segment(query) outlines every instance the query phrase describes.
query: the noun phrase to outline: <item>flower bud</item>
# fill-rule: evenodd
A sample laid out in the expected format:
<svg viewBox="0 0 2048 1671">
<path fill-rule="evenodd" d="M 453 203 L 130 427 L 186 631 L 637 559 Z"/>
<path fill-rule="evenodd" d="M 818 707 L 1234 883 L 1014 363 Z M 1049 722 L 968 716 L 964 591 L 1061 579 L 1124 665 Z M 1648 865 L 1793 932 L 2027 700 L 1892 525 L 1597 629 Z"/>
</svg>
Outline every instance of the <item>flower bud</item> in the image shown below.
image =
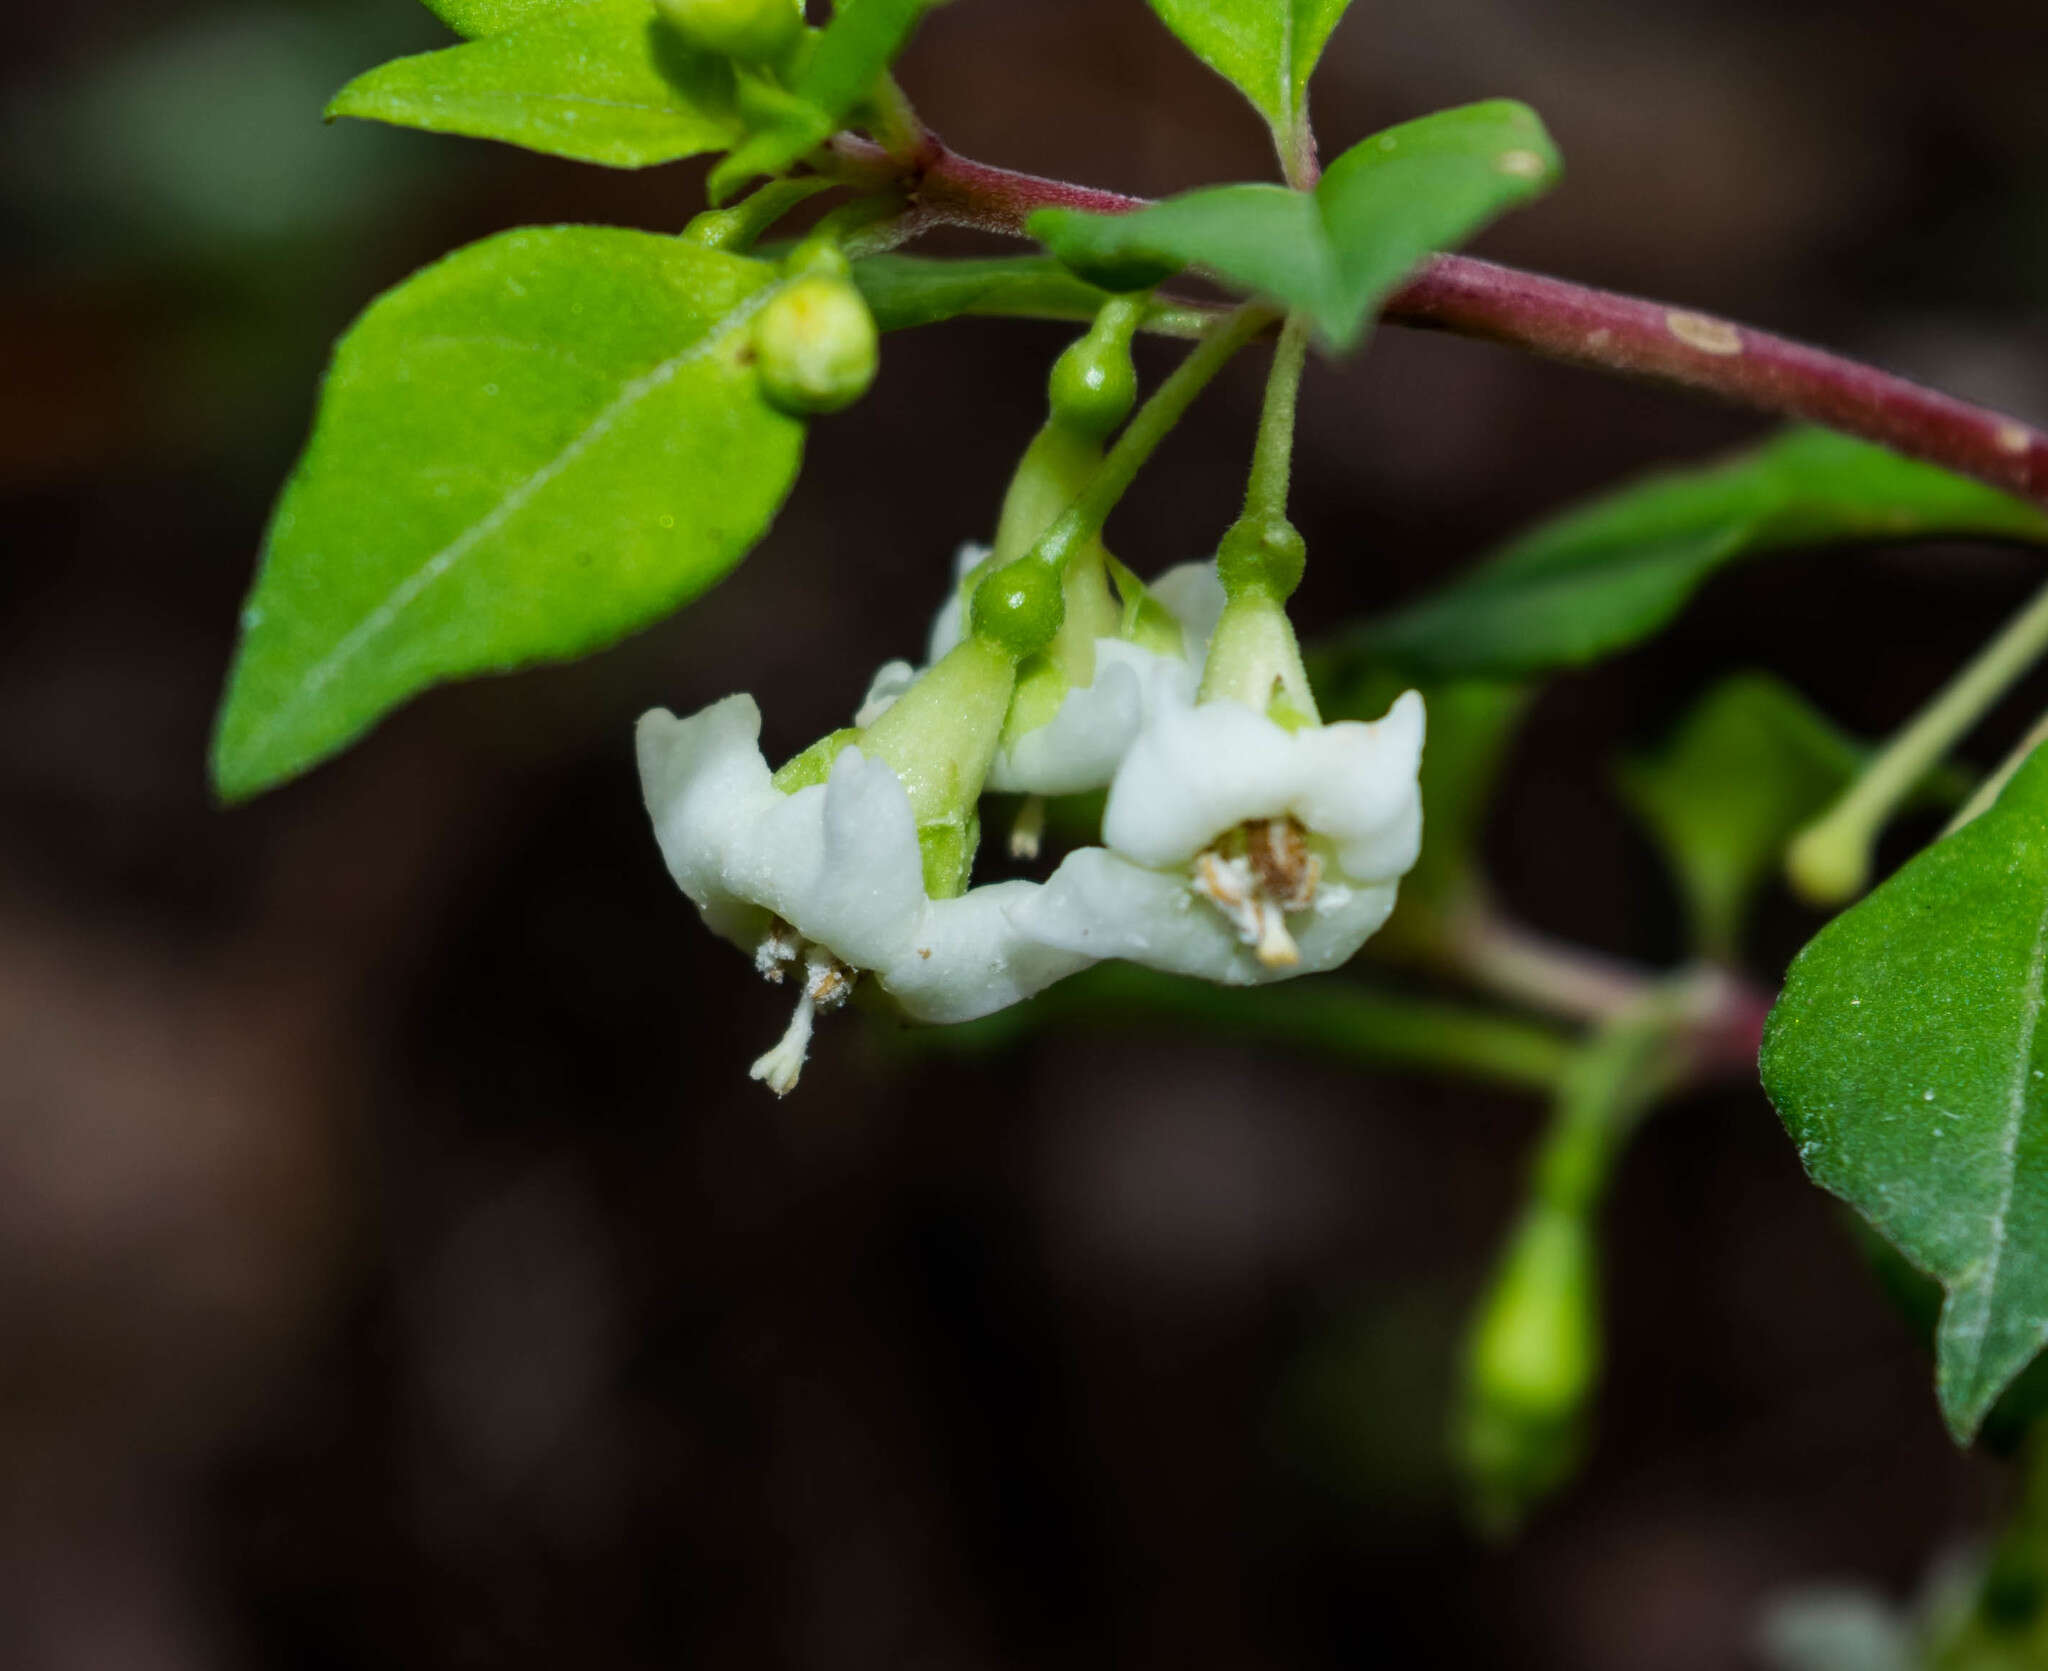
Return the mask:
<svg viewBox="0 0 2048 1671">
<path fill-rule="evenodd" d="M 1305 571 L 1306 542 L 1293 525 L 1282 517 L 1271 521 L 1257 522 L 1245 519 L 1233 524 L 1220 543 L 1217 556 L 1218 573 L 1227 593 L 1232 597 L 1254 589 L 1282 602 L 1297 589 Z"/>
<path fill-rule="evenodd" d="M 782 55 L 798 40 L 805 22 L 801 0 L 654 0 L 660 15 L 692 45 L 703 51 L 728 56 L 751 64 L 772 61 Z"/>
<path fill-rule="evenodd" d="M 995 643 L 1015 657 L 1024 657 L 1048 645 L 1058 632 L 1065 614 L 1062 578 L 1057 568 L 1027 556 L 1002 565 L 984 578 L 976 588 L 972 599 L 971 624 L 974 635 Z"/>
<path fill-rule="evenodd" d="M 1091 330 L 1066 349 L 1055 363 L 1048 390 L 1053 421 L 1094 442 L 1105 438 L 1125 420 L 1137 400 L 1138 381 L 1129 346 L 1145 310 L 1141 301 L 1118 299 L 1105 304 Z"/>
<path fill-rule="evenodd" d="M 1532 1505 L 1560 1485 L 1576 1469 L 1583 1447 L 1585 1416 L 1598 1371 L 1600 1352 L 1593 1234 L 1582 1214 L 1538 1204 L 1518 1227 L 1470 1337 L 1458 1447 L 1482 1523 L 1492 1530 L 1509 1531 Z"/>
<path fill-rule="evenodd" d="M 858 290 L 843 278 L 814 273 L 795 279 L 763 308 L 754 325 L 753 339 L 762 386 L 769 399 L 784 410 L 799 415 L 828 414 L 849 406 L 871 387 L 880 362 L 876 322 Z"/>
</svg>

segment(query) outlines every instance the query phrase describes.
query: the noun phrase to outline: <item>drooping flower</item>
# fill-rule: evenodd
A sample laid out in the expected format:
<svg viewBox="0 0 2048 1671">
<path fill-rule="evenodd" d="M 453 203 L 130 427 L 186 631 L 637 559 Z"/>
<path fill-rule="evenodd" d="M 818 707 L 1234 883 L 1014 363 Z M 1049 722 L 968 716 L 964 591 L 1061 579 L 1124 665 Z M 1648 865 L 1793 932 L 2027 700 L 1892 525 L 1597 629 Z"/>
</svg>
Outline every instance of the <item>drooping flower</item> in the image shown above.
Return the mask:
<svg viewBox="0 0 2048 1671">
<path fill-rule="evenodd" d="M 1401 879 L 1420 852 L 1421 810 L 1418 777 L 1425 722 L 1421 697 L 1409 691 L 1378 722 L 1319 723 L 1284 612 L 1264 598 L 1233 601 L 1212 645 L 1202 697 L 1157 701 L 1115 773 L 1105 810 L 1102 846 L 1070 853 L 1040 893 L 1018 903 L 1015 918 L 1031 935 L 1077 955 L 1122 959 L 1227 984 L 1252 984 L 1333 968 L 1347 960 L 1391 913 Z"/>
<path fill-rule="evenodd" d="M 1085 965 L 1090 959 L 1030 938 L 1015 926 L 1009 911 L 1039 885 L 1009 881 L 934 900 L 926 891 L 925 858 L 909 795 L 894 769 L 851 743 L 837 751 L 822 781 L 781 789 L 759 747 L 760 711 L 751 696 L 735 695 L 685 719 L 658 709 L 643 716 L 636 733 L 645 801 L 671 875 L 711 928 L 750 955 L 765 979 L 798 982 L 797 1010 L 784 1040 L 754 1065 L 754 1074 L 783 1094 L 797 1082 L 815 1015 L 839 1007 L 865 973 L 912 1020 L 939 1023 L 966 1021 L 1012 1004 Z"/>
</svg>

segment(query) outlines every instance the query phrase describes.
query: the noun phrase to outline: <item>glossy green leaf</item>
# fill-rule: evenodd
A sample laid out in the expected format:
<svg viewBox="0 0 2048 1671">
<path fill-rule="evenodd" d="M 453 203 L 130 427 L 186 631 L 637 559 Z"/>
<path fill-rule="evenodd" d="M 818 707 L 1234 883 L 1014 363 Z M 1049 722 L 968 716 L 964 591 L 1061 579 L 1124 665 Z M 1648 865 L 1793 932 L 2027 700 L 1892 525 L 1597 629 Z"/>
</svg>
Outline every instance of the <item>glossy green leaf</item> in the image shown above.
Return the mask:
<svg viewBox="0 0 2048 1671">
<path fill-rule="evenodd" d="M 422 0 L 426 7 L 457 33 L 472 40 L 507 33 L 538 23 L 572 16 L 605 13 L 631 15 L 650 20 L 653 15 L 649 0 Z"/>
<path fill-rule="evenodd" d="M 1524 105 L 1503 99 L 1439 112 L 1365 139 L 1334 161 L 1310 195 L 1268 185 L 1231 185 L 1201 189 L 1122 216 L 1063 209 L 1041 210 L 1028 221 L 1030 232 L 1082 276 L 1135 288 L 1187 267 L 1200 268 L 1228 286 L 1310 314 L 1328 344 L 1341 348 L 1355 345 L 1387 296 L 1430 255 L 1466 241 L 1499 214 L 1542 193 L 1558 177 L 1559 158 L 1538 117 Z"/>
<path fill-rule="evenodd" d="M 2041 1026 L 2048 961 L 2048 749 L 2036 752 L 1985 815 L 1920 854 L 1862 902 L 1833 921 L 1796 959 L 1767 1030 L 1762 1059 L 1763 1081 L 1815 1181 L 1843 1198 L 1947 1292 L 1936 1338 L 1938 1398 L 1957 1440 L 1970 1440 L 1997 1398 L 2048 1341 L 2048 1030 Z"/>
<path fill-rule="evenodd" d="M 749 320 L 779 284 L 772 266 L 663 237 L 616 229 L 569 227 L 508 233 L 460 251 L 378 300 L 338 346 L 311 440 L 274 516 L 215 741 L 214 775 L 223 795 L 245 797 L 291 776 L 349 742 L 396 704 L 441 680 L 588 653 L 674 609 L 720 579 L 764 532 L 795 478 L 804 429 L 761 399 L 749 361 Z"/>
<path fill-rule="evenodd" d="M 787 95 L 761 85 L 754 90 L 751 127 L 756 131 L 713 171 L 708 187 L 713 201 L 722 203 L 752 177 L 782 173 L 848 123 L 873 94 L 880 78 L 899 55 L 924 13 L 943 0 L 862 0 L 839 6 L 831 22 L 819 35 Z"/>
<path fill-rule="evenodd" d="M 511 143 L 539 152 L 615 167 L 638 168 L 728 147 L 740 137 L 730 68 L 720 60 L 688 53 L 643 7 L 639 16 L 591 9 L 539 21 L 512 32 L 385 64 L 350 83 L 333 100 L 326 113 Z"/>
<path fill-rule="evenodd" d="M 1799 429 L 1722 464 L 1654 476 L 1542 525 L 1495 553 L 1451 586 L 1364 631 L 1357 647 L 1398 661 L 1420 674 L 1512 677 L 1589 663 L 1647 637 L 1670 621 L 1708 576 L 1738 559 L 1796 547 L 1938 537 L 1974 537 L 2048 543 L 2048 515 L 2002 492 L 1827 430 Z"/>
<path fill-rule="evenodd" d="M 1351 0 L 1148 0 L 1153 9 L 1172 32 L 1207 65 L 1238 87 L 1279 135 L 1289 133 L 1304 113 L 1306 86 L 1329 38 Z"/>
</svg>

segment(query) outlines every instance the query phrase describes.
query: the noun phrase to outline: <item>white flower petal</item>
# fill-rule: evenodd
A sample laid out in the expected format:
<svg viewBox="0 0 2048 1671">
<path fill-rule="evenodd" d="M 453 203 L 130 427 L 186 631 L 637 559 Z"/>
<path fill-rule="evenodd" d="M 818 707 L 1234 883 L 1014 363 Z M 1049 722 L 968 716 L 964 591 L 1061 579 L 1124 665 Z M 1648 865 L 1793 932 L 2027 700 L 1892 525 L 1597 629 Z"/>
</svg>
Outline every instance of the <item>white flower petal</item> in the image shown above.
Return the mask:
<svg viewBox="0 0 2048 1671">
<path fill-rule="evenodd" d="M 1340 870 L 1351 881 L 1369 883 L 1396 879 L 1412 865 L 1420 844 L 1420 804 L 1417 783 L 1424 726 L 1421 697 L 1410 691 L 1379 722 L 1343 722 L 1291 732 L 1241 704 L 1229 701 L 1164 706 L 1150 716 L 1115 777 L 1104 816 L 1106 845 L 1147 867 L 1183 865 L 1232 828 L 1249 820 L 1290 815 L 1335 846 Z"/>
<path fill-rule="evenodd" d="M 966 576 L 992 554 L 992 547 L 974 542 L 965 542 L 956 550 L 953 583 L 931 624 L 926 654 L 926 666 L 934 665 L 961 642 L 965 635 L 966 621 L 966 602 L 963 586 Z"/>
<path fill-rule="evenodd" d="M 911 1019 L 929 1023 L 956 1023 L 987 1015 L 1030 996 L 1094 961 L 1091 956 L 1051 944 L 1026 932 L 1015 920 L 1015 911 L 1041 892 L 1041 884 L 1014 881 L 982 886 L 958 898 L 930 903 L 908 952 L 880 973 L 880 983 Z"/>
<path fill-rule="evenodd" d="M 1147 589 L 1181 625 L 1187 637 L 1190 656 L 1198 668 L 1227 601 L 1213 558 L 1173 566 L 1147 585 Z"/>
<path fill-rule="evenodd" d="M 920 670 L 907 661 L 899 659 L 885 663 L 873 676 L 868 691 L 854 717 L 854 726 L 863 729 L 871 725 L 892 707 L 915 683 Z"/>
<path fill-rule="evenodd" d="M 1096 670 L 1091 685 L 1069 689 L 1053 719 L 1021 737 L 1013 748 L 997 751 L 987 785 L 997 791 L 1058 795 L 1082 792 L 1107 786 L 1136 735 L 1147 712 L 1156 704 L 1191 701 L 1197 681 L 1197 671 L 1181 658 L 1160 656 L 1118 639 L 1095 640 Z"/>
<path fill-rule="evenodd" d="M 1395 903 L 1397 884 L 1391 881 L 1372 886 L 1324 885 L 1313 907 L 1287 919 L 1300 953 L 1300 963 L 1278 968 L 1265 965 L 1222 916 L 1194 893 L 1184 870 L 1152 870 L 1104 849 L 1090 847 L 1070 854 L 1038 894 L 1020 903 L 1014 913 L 1021 928 L 1047 945 L 1096 959 L 1115 958 L 1227 985 L 1255 985 L 1339 967 L 1385 922 Z"/>
<path fill-rule="evenodd" d="M 636 731 L 644 794 L 671 875 L 716 932 L 758 955 L 779 917 L 797 937 L 767 948 L 766 969 L 793 963 L 800 942 L 811 942 L 854 970 L 869 970 L 913 1020 L 957 1022 L 1000 1009 L 1085 966 L 1090 958 L 1044 943 L 1018 927 L 1012 912 L 1041 886 L 1019 881 L 972 890 L 963 897 L 935 902 L 926 897 L 914 817 L 902 782 L 886 763 L 849 746 L 836 757 L 828 781 L 786 795 L 777 790 L 758 745 L 760 714 L 752 698 L 736 695 L 684 720 L 659 710 L 643 716 Z"/>
</svg>

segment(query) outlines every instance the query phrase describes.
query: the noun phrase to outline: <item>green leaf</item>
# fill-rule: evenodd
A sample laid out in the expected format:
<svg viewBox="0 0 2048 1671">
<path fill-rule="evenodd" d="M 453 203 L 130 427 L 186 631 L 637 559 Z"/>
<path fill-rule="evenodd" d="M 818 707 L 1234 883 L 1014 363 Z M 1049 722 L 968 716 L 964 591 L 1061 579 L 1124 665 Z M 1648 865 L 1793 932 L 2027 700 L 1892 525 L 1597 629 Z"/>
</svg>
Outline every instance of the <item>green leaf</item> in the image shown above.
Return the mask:
<svg viewBox="0 0 2048 1671">
<path fill-rule="evenodd" d="M 730 146 L 740 137 L 730 69 L 722 60 L 688 53 L 642 6 L 634 16 L 590 9 L 539 21 L 509 33 L 389 63 L 352 81 L 330 103 L 327 114 L 508 142 L 535 151 L 613 167 L 640 168 Z"/>
<path fill-rule="evenodd" d="M 887 331 L 940 322 L 965 315 L 991 314 L 1069 319 L 1089 319 L 1109 297 L 1106 292 L 1079 279 L 1054 260 L 1044 257 L 938 259 L 886 253 L 853 262 L 853 275 L 881 329 Z"/>
<path fill-rule="evenodd" d="M 1101 215 L 1066 209 L 1041 210 L 1028 221 L 1030 233 L 1083 276 L 1136 288 L 1192 265 L 1232 287 L 1311 315 L 1328 344 L 1342 349 L 1356 343 L 1387 296 L 1428 256 L 1466 241 L 1500 213 L 1539 195 L 1555 181 L 1560 165 L 1555 148 L 1534 111 L 1505 99 L 1438 112 L 1365 139 L 1333 162 L 1312 194 L 1266 185 L 1231 185 L 1201 189 L 1126 215 Z"/>
<path fill-rule="evenodd" d="M 654 16 L 648 0 L 422 0 L 426 7 L 457 33 L 470 40 L 508 33 L 536 23 L 573 16 L 603 13 L 634 15 L 645 21 Z"/>
<path fill-rule="evenodd" d="M 839 4 L 830 24 L 816 38 L 793 87 L 785 94 L 761 84 L 753 88 L 753 134 L 714 170 L 708 185 L 713 203 L 724 201 L 753 176 L 781 174 L 846 124 L 874 93 L 880 79 L 901 52 L 924 13 L 943 0 L 858 0 L 858 4 Z"/>
<path fill-rule="evenodd" d="M 804 428 L 765 403 L 749 364 L 749 321 L 779 283 L 770 265 L 645 233 L 591 226 L 510 232 L 458 252 L 378 300 L 338 346 L 311 440 L 272 523 L 215 741 L 214 778 L 223 795 L 240 799 L 291 776 L 348 743 L 395 705 L 438 681 L 588 653 L 669 612 L 722 578 L 764 532 L 795 478 Z"/>
<path fill-rule="evenodd" d="M 1172 32 L 1207 65 L 1239 88 L 1280 136 L 1291 132 L 1304 114 L 1306 85 L 1330 36 L 1351 0 L 1148 0 L 1153 9 Z"/>
<path fill-rule="evenodd" d="M 1760 673 L 1738 673 L 1718 685 L 1695 706 L 1660 752 L 1624 764 L 1617 773 L 1623 794 L 1659 840 L 1686 897 L 1696 945 L 1709 956 L 1732 962 L 1739 950 L 1743 923 L 1754 893 L 1773 873 L 1792 837 L 1854 781 L 1867 752 L 1779 680 Z"/>
<path fill-rule="evenodd" d="M 2037 750 L 1986 814 L 1917 856 L 1865 900 L 1833 921 L 1796 959 L 1767 1029 L 1761 1064 L 1764 1083 L 1815 1182 L 1843 1198 L 1947 1293 L 1936 1337 L 1938 1398 L 1957 1441 L 1968 1442 L 1997 1398 L 2048 1341 L 2048 1030 L 2041 1027 L 2048 962 L 2048 749 Z"/>
<path fill-rule="evenodd" d="M 1782 681 L 1763 673 L 1742 672 L 1725 679 L 1695 705 L 1660 752 L 1624 763 L 1616 773 L 1621 792 L 1655 835 L 1682 888 L 1698 950 L 1724 961 L 1735 961 L 1748 908 L 1758 889 L 1775 873 L 1793 837 L 1836 800 L 1860 774 L 1871 753 L 1868 745 L 1840 730 Z M 1968 774 L 1946 765 L 1934 769 L 1915 797 L 1919 805 L 1952 806 L 1968 793 Z"/>
<path fill-rule="evenodd" d="M 1394 659 L 1419 674 L 1514 677 L 1593 662 L 1652 634 L 1671 620 L 1708 576 L 1738 559 L 1801 546 L 1952 537 L 2048 542 L 2048 515 L 2002 492 L 1833 432 L 1800 428 L 1719 465 L 1654 476 L 1540 526 L 1497 552 L 1451 586 L 1364 631 L 1355 648 Z"/>
</svg>

